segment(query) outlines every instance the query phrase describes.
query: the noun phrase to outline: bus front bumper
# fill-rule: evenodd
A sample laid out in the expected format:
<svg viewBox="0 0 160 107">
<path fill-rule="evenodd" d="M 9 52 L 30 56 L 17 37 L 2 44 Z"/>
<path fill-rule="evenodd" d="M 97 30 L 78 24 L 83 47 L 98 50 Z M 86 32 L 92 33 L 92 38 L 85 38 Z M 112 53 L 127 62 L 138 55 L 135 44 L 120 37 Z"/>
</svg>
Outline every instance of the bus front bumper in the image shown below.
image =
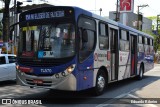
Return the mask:
<svg viewBox="0 0 160 107">
<path fill-rule="evenodd" d="M 37 76 L 29 75 L 19 71 L 17 71 L 17 84 L 22 85 L 33 87 L 41 88 L 54 89 L 61 90 L 76 91 L 77 87 L 76 88 L 77 84 L 76 84 L 77 82 L 75 76 L 72 74 L 70 74 L 65 77 L 57 78 L 53 78 L 53 76 Z"/>
</svg>

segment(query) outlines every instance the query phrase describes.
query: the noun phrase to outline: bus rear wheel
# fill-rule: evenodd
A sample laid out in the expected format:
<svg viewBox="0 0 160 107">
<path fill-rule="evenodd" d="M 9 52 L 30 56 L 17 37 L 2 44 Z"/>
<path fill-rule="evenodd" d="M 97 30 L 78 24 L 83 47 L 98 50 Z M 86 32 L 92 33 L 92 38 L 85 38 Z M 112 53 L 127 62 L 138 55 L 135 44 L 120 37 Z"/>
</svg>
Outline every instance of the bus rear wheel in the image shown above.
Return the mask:
<svg viewBox="0 0 160 107">
<path fill-rule="evenodd" d="M 143 78 L 144 70 L 141 64 L 139 71 L 139 75 L 137 77 L 138 80 L 142 80 Z"/>
<path fill-rule="evenodd" d="M 106 75 L 105 74 L 103 70 L 99 70 L 96 78 L 96 85 L 93 90 L 95 96 L 96 95 L 97 96 L 103 94 L 104 91 L 106 87 L 107 83 Z"/>
</svg>

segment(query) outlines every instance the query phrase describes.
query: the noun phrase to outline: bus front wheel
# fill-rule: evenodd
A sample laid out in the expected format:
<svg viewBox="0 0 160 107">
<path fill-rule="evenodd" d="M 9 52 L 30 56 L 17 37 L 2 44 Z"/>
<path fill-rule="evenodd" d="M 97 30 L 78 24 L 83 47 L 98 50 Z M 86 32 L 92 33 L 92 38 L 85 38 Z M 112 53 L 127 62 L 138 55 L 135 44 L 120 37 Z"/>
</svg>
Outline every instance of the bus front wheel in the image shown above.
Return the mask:
<svg viewBox="0 0 160 107">
<path fill-rule="evenodd" d="M 99 70 L 96 78 L 96 85 L 93 90 L 95 96 L 96 95 L 97 96 L 103 94 L 104 91 L 106 87 L 107 81 L 106 76 L 103 70 Z"/>
</svg>

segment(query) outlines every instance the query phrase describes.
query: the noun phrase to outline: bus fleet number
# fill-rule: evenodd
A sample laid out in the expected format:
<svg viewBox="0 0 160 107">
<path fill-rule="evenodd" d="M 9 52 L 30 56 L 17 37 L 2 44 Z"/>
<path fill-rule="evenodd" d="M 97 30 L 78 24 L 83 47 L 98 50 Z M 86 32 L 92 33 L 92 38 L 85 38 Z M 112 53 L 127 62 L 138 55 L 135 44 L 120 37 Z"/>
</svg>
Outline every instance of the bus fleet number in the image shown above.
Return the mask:
<svg viewBox="0 0 160 107">
<path fill-rule="evenodd" d="M 44 73 L 51 73 L 52 71 L 52 69 L 41 69 L 41 72 Z"/>
</svg>

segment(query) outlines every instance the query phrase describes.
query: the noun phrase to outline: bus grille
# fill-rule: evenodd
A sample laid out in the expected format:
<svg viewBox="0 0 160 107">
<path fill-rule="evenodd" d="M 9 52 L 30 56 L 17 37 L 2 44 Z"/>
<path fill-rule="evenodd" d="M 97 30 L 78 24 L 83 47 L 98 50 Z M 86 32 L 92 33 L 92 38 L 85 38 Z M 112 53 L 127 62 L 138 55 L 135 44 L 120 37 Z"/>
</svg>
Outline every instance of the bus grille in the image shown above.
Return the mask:
<svg viewBox="0 0 160 107">
<path fill-rule="evenodd" d="M 39 67 L 46 67 L 57 66 L 63 63 L 63 61 L 59 62 L 61 61 L 55 60 L 57 61 L 53 60 L 49 60 L 51 59 L 45 60 L 40 60 L 26 59 L 18 59 L 18 63 L 19 63 L 26 66 Z"/>
</svg>

